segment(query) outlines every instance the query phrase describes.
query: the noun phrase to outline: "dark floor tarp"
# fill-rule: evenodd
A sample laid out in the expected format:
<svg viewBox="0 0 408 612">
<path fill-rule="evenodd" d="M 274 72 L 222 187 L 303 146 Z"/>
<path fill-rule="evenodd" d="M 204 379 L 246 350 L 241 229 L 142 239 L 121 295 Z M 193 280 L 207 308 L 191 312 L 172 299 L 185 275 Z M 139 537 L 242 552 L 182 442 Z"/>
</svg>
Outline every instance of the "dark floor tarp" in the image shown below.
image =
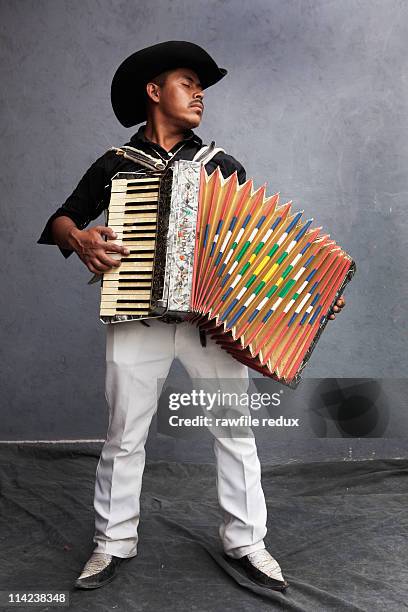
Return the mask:
<svg viewBox="0 0 408 612">
<path fill-rule="evenodd" d="M 73 589 L 72 584 L 93 549 L 93 493 L 95 472 L 101 445 L 37 445 L 15 444 L 0 446 L 1 476 L 0 590 L 5 591 L 69 591 L 71 611 L 167 611 L 256 611 L 263 610 L 400 612 L 408 609 L 408 486 L 408 460 L 403 459 L 262 466 L 263 482 L 268 508 L 267 549 L 277 558 L 290 585 L 285 594 L 276 593 L 255 585 L 223 559 L 217 529 L 220 516 L 215 489 L 215 467 L 210 464 L 147 462 L 143 483 L 138 556 L 124 563 L 114 581 L 105 587 L 90 592 Z M 42 604 L 30 609 L 51 610 L 58 608 Z M 0 610 L 25 610 L 29 608 L 2 607 Z"/>
</svg>

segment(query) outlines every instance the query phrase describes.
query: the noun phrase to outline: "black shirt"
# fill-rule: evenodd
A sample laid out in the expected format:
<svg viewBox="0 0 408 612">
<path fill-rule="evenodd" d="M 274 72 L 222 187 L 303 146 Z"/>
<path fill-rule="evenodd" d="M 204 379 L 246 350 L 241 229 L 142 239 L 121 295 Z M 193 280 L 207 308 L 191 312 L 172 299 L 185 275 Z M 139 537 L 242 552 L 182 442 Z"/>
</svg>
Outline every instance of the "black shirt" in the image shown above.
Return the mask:
<svg viewBox="0 0 408 612">
<path fill-rule="evenodd" d="M 55 211 L 48 220 L 37 243 L 55 245 L 51 231 L 51 225 L 55 218 L 62 216 L 66 216 L 72 219 L 79 229 L 84 229 L 90 222 L 98 217 L 109 206 L 111 185 L 111 179 L 118 172 L 133 172 L 143 168 L 134 162 L 117 155 L 114 151 L 107 151 L 92 164 L 81 179 L 78 185 L 62 206 Z M 140 149 L 153 156 L 175 160 L 180 159 L 191 160 L 203 145 L 202 141 L 191 129 L 186 132 L 184 140 L 179 142 L 168 152 L 159 145 L 148 140 L 144 134 L 144 125 L 131 138 L 127 145 Z M 205 166 L 207 173 L 211 174 L 219 165 L 223 177 L 227 179 L 236 169 L 239 183 L 243 183 L 246 179 L 246 172 L 242 165 L 232 156 L 219 152 Z M 65 258 L 69 257 L 74 251 L 59 248 Z"/>
</svg>

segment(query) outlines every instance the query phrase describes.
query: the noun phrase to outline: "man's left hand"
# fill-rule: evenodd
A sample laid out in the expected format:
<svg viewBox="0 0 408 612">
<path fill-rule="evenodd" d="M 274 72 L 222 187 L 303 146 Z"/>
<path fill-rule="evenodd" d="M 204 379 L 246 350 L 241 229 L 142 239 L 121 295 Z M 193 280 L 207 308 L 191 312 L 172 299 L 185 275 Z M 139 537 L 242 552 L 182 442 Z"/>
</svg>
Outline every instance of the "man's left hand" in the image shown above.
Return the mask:
<svg viewBox="0 0 408 612">
<path fill-rule="evenodd" d="M 336 316 L 334 313 L 339 313 L 341 310 L 345 305 L 345 300 L 343 295 L 338 298 L 338 299 L 333 307 L 333 311 L 332 314 L 330 314 L 328 318 L 332 320 L 334 320 Z"/>
</svg>

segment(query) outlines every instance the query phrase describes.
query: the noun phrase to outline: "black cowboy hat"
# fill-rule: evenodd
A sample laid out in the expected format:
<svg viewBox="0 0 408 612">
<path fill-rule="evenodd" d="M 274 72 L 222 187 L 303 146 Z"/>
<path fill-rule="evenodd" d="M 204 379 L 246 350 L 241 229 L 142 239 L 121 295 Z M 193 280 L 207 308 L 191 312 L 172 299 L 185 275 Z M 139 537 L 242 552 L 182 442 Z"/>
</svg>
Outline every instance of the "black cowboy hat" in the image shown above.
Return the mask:
<svg viewBox="0 0 408 612">
<path fill-rule="evenodd" d="M 193 43 L 185 41 L 168 41 L 145 48 L 134 53 L 123 61 L 114 75 L 111 88 L 111 99 L 113 110 L 120 123 L 126 127 L 130 127 L 146 120 L 145 97 L 145 85 L 152 79 L 167 70 L 186 67 L 195 71 L 204 89 L 216 83 L 227 74 L 227 70 L 219 67 L 207 52 L 199 46 Z"/>
</svg>

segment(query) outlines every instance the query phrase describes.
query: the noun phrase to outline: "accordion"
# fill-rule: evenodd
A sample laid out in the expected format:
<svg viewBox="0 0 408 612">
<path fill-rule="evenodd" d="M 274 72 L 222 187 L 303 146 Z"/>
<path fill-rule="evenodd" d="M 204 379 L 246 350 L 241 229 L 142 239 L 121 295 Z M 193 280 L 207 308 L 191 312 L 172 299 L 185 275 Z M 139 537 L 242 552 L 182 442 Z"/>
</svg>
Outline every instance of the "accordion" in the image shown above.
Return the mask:
<svg viewBox="0 0 408 612">
<path fill-rule="evenodd" d="M 233 357 L 253 369 L 293 388 L 300 382 L 300 375 L 326 324 L 334 304 L 355 272 L 355 262 L 320 228 L 312 228 L 313 219 L 302 220 L 303 211 L 293 213 L 290 202 L 279 205 L 279 194 L 266 196 L 266 185 L 256 190 L 251 179 L 239 186 L 236 173 L 224 180 L 218 168 L 209 176 L 201 163 L 179 160 L 163 173 L 148 171 L 116 174 L 112 181 L 111 198 L 107 214 L 107 223 L 118 235 L 112 242 L 128 247 L 130 253 L 127 257 L 113 252 L 110 257 L 122 260 L 120 266 L 102 274 L 100 318 L 104 324 L 159 317 L 168 320 L 187 320 L 203 329 Z"/>
</svg>

